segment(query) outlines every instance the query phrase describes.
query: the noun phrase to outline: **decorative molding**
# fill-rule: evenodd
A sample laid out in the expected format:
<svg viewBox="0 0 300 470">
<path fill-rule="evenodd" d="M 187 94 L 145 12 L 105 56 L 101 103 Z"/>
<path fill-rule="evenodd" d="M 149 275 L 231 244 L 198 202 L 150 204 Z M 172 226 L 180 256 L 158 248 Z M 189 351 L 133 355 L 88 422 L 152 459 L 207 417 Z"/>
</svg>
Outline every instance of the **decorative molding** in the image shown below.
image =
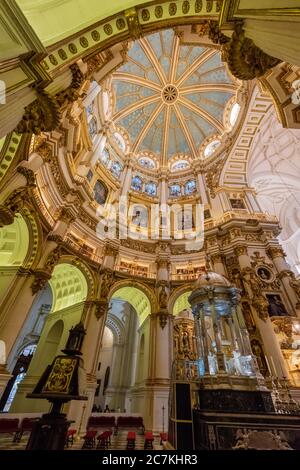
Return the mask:
<svg viewBox="0 0 300 470">
<path fill-rule="evenodd" d="M 44 90 L 36 89 L 37 99 L 25 107 L 25 112 L 15 131 L 20 134 L 27 133 L 40 134 L 41 132 L 52 131 L 59 127 L 61 117 L 58 103 L 55 98 L 54 98 Z"/>
<path fill-rule="evenodd" d="M 265 72 L 281 62 L 281 60 L 270 56 L 257 47 L 253 41 L 245 36 L 242 23 L 236 23 L 231 38 L 222 33 L 217 22 L 211 22 L 209 24 L 209 38 L 215 43 L 221 45 L 222 60 L 226 62 L 231 73 L 237 78 L 241 80 L 250 80 L 261 77 Z"/>
</svg>

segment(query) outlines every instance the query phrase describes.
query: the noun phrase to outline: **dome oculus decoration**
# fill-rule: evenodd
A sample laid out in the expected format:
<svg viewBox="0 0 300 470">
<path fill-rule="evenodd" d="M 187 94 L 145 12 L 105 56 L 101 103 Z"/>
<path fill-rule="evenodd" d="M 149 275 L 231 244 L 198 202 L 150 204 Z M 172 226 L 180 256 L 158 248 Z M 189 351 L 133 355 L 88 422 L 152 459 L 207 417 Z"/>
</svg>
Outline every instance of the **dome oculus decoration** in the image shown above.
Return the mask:
<svg viewBox="0 0 300 470">
<path fill-rule="evenodd" d="M 140 39 L 134 42 L 128 52 L 127 62 L 112 74 L 112 89 L 115 105 L 111 116 L 118 126 L 126 131 L 133 152 L 147 152 L 159 155 L 160 165 L 167 166 L 169 158 L 181 154 L 198 159 L 200 146 L 212 136 L 221 137 L 225 131 L 223 119 L 224 111 L 228 103 L 236 94 L 239 84 L 228 75 L 218 50 L 206 47 L 180 44 L 180 38 L 171 30 L 164 30 Z"/>
</svg>

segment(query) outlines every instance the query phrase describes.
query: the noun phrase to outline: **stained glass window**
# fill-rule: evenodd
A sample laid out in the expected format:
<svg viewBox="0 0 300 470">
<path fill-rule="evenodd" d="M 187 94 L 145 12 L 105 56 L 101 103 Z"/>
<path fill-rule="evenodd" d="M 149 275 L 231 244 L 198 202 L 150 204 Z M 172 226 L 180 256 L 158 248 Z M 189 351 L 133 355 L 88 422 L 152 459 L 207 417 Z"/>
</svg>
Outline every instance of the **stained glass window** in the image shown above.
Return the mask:
<svg viewBox="0 0 300 470">
<path fill-rule="evenodd" d="M 185 195 L 188 195 L 194 193 L 196 190 L 196 184 L 195 180 L 191 180 L 187 182 L 186 182 L 184 186 L 184 191 Z"/>
<path fill-rule="evenodd" d="M 175 171 L 184 169 L 189 167 L 189 163 L 188 162 L 184 160 L 179 160 L 181 161 L 175 162 L 172 166 L 172 171 Z"/>
<path fill-rule="evenodd" d="M 113 175 L 117 178 L 119 178 L 122 170 L 122 165 L 118 162 L 114 162 L 112 165 L 110 170 Z"/>
<path fill-rule="evenodd" d="M 145 186 L 145 193 L 146 193 L 151 196 L 155 196 L 157 192 L 157 187 L 155 183 L 153 182 L 148 182 Z"/>
<path fill-rule="evenodd" d="M 106 167 L 110 159 L 110 155 L 109 150 L 105 147 L 102 152 L 102 154 L 100 158 L 102 163 L 103 163 Z"/>
<path fill-rule="evenodd" d="M 92 139 L 97 133 L 97 121 L 95 116 L 93 116 L 91 120 L 90 120 L 88 125 L 89 133 Z"/>
<path fill-rule="evenodd" d="M 169 186 L 169 193 L 171 197 L 177 197 L 181 195 L 181 189 L 180 185 L 176 184 L 172 184 L 174 185 Z"/>
<path fill-rule="evenodd" d="M 142 189 L 142 181 L 140 177 L 138 176 L 134 176 L 132 179 L 132 181 L 131 185 L 132 189 L 133 189 L 137 191 L 141 191 Z"/>
<path fill-rule="evenodd" d="M 155 164 L 154 164 L 153 160 L 147 157 L 144 157 L 139 159 L 139 164 L 145 168 L 150 168 L 148 169 L 155 168 Z"/>
<path fill-rule="evenodd" d="M 221 143 L 219 140 L 215 140 L 213 141 L 207 145 L 204 151 L 204 156 L 207 157 L 211 156 L 213 154 L 216 149 Z"/>
</svg>

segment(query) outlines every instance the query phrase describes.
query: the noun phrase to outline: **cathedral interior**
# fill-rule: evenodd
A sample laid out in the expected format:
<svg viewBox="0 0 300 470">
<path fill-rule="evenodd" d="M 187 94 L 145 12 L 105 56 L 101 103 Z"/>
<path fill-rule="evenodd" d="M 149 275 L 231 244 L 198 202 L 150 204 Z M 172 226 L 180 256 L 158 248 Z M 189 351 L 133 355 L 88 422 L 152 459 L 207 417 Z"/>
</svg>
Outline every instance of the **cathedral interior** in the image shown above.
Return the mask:
<svg viewBox="0 0 300 470">
<path fill-rule="evenodd" d="M 153 1 L 61 0 L 0 0 L 0 449 L 194 449 L 198 450 L 237 449 L 300 450 L 300 0 L 157 0 Z M 41 431 L 46 422 L 50 434 Z"/>
</svg>

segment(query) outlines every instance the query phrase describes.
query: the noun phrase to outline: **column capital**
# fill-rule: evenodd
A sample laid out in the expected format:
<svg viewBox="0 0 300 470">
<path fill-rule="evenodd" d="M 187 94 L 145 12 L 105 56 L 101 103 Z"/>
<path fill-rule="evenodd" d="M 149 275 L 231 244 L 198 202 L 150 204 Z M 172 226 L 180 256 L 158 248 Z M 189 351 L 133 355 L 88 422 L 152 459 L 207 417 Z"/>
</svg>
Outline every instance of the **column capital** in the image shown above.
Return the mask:
<svg viewBox="0 0 300 470">
<path fill-rule="evenodd" d="M 34 295 L 38 292 L 45 287 L 46 283 L 50 280 L 51 276 L 50 272 L 46 270 L 38 269 L 33 272 L 34 278 L 34 279 L 31 285 L 32 294 Z"/>
<path fill-rule="evenodd" d="M 67 207 L 62 207 L 56 212 L 55 217 L 56 219 L 60 221 L 64 222 L 69 225 L 70 223 L 74 222 L 76 218 L 73 214 L 71 208 Z"/>
<path fill-rule="evenodd" d="M 239 245 L 235 247 L 234 250 L 235 255 L 239 257 L 239 256 L 246 255 L 248 254 L 247 250 L 247 246 L 245 245 Z"/>
<path fill-rule="evenodd" d="M 36 181 L 34 172 L 30 169 L 26 167 L 22 166 L 18 166 L 16 170 L 19 173 L 26 178 L 27 184 L 27 185 L 31 187 L 35 187 L 36 185 Z"/>
<path fill-rule="evenodd" d="M 91 308 L 95 308 L 95 312 L 94 312 L 97 319 L 98 320 L 103 317 L 104 317 L 108 309 L 108 307 L 109 303 L 105 300 L 94 299 L 90 300 L 85 300 L 84 305 L 83 316 L 85 317 L 87 313 L 87 311 Z"/>
<path fill-rule="evenodd" d="M 286 256 L 283 250 L 280 246 L 275 246 L 273 247 L 269 247 L 267 251 L 267 253 L 271 259 L 273 259 L 279 257 L 284 258 Z"/>
</svg>

